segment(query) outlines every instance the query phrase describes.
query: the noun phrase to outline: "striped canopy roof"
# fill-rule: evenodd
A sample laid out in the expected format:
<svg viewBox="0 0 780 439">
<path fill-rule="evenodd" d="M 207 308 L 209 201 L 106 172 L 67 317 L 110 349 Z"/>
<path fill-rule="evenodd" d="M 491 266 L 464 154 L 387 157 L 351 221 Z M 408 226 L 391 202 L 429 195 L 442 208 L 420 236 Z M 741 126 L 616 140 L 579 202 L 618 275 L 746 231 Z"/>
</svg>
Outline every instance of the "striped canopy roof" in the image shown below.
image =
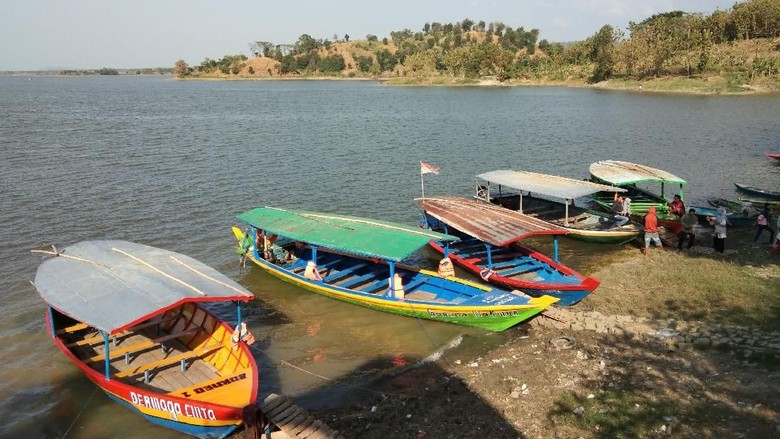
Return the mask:
<svg viewBox="0 0 780 439">
<path fill-rule="evenodd" d="M 443 197 L 417 198 L 417 202 L 426 213 L 454 228 L 481 241 L 497 246 L 505 246 L 518 240 L 529 236 L 543 234 L 557 235 L 568 233 L 565 229 L 536 218 L 489 203 L 456 196 L 445 196 Z"/>
<path fill-rule="evenodd" d="M 387 221 L 383 221 L 340 215 L 266 207 L 260 207 L 238 215 L 237 219 L 272 234 L 309 244 L 366 257 L 374 257 L 397 262 L 411 255 L 432 240 L 443 241 L 458 241 L 457 237 L 430 231 L 420 228 Z"/>
<path fill-rule="evenodd" d="M 186 302 L 226 301 L 235 300 L 247 301 L 254 298 L 253 294 L 220 272 L 188 256 L 141 244 L 124 241 L 86 241 L 63 248 L 58 255 L 41 262 L 35 277 L 35 286 L 44 301 L 62 313 L 107 333 L 119 332 Z"/>
<path fill-rule="evenodd" d="M 589 195 L 600 191 L 625 192 L 625 189 L 595 183 L 587 181 L 525 171 L 505 170 L 497 170 L 477 175 L 477 178 L 493 184 L 498 184 L 512 189 L 564 199 L 572 199 Z"/>
<path fill-rule="evenodd" d="M 618 186 L 651 181 L 669 183 L 676 183 L 682 185 L 686 184 L 686 181 L 669 172 L 643 165 L 629 162 L 609 160 L 605 160 L 591 164 L 589 169 L 592 176 L 598 179 Z"/>
</svg>

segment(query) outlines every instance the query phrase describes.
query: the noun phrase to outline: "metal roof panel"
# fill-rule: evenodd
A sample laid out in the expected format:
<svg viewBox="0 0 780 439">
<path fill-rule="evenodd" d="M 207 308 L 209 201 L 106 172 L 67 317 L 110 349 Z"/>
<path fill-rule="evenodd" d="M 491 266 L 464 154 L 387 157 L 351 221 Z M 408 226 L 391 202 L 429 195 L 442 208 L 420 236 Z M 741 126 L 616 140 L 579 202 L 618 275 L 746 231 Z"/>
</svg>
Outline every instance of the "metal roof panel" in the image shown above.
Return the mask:
<svg viewBox="0 0 780 439">
<path fill-rule="evenodd" d="M 466 234 L 493 245 L 504 246 L 523 238 L 534 235 L 545 234 L 567 234 L 565 229 L 536 218 L 492 204 L 467 198 L 454 196 L 444 196 L 415 199 L 424 212 Z"/>
</svg>

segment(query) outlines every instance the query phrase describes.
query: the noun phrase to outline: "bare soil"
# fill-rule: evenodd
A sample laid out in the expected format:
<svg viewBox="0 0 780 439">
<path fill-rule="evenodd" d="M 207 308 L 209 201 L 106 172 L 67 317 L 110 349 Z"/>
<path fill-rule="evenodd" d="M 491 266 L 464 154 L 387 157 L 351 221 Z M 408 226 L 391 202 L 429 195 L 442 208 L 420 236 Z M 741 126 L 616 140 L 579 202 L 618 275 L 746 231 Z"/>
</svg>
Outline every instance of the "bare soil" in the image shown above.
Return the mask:
<svg viewBox="0 0 780 439">
<path fill-rule="evenodd" d="M 448 358 L 388 379 L 376 385 L 376 393 L 357 404 L 319 413 L 318 417 L 347 438 L 453 438 L 476 437 L 511 438 L 611 438 L 618 437 L 763 438 L 780 437 L 780 375 L 776 364 L 753 363 L 728 352 L 708 351 L 670 351 L 661 344 L 643 342 L 586 331 L 563 331 L 534 326 L 517 328 L 511 341 L 481 358 Z M 574 341 L 573 346 L 560 344 L 561 340 Z"/>
<path fill-rule="evenodd" d="M 758 358 L 733 348 L 681 349 L 663 341 L 628 333 L 618 335 L 586 330 L 556 329 L 540 320 L 510 329 L 508 342 L 479 358 L 443 357 L 436 362 L 381 380 L 349 405 L 316 413 L 319 419 L 348 438 L 469 438 L 780 438 L 780 257 L 767 257 L 768 246 L 752 242 L 752 228 L 731 232 L 725 255 L 697 252 L 656 251 L 646 258 L 636 247 L 617 250 L 615 260 L 591 271 L 603 284 L 580 304 L 570 308 L 573 312 L 648 318 L 663 322 L 673 317 L 681 322 L 738 325 L 771 340 L 772 354 Z M 700 237 L 701 250 L 711 250 L 707 237 Z M 752 343 L 748 336 L 744 341 L 748 349 Z"/>
</svg>

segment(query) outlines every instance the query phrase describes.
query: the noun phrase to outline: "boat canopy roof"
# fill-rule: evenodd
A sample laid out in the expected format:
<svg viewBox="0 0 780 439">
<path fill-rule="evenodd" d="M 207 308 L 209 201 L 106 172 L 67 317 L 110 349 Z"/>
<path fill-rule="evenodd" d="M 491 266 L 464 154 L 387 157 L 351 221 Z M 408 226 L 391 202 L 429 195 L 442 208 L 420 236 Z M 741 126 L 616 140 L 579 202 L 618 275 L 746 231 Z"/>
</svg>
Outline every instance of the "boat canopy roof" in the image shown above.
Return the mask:
<svg viewBox="0 0 780 439">
<path fill-rule="evenodd" d="M 273 234 L 309 244 L 366 257 L 373 257 L 397 262 L 411 255 L 432 240 L 443 241 L 459 241 L 456 237 L 398 223 L 332 214 L 292 210 L 269 207 L 262 207 L 237 215 L 237 219 L 257 228 Z"/>
<path fill-rule="evenodd" d="M 536 218 L 489 203 L 456 196 L 445 196 L 441 197 L 417 198 L 417 202 L 426 213 L 460 231 L 487 243 L 497 246 L 505 246 L 528 236 L 544 234 L 557 235 L 568 233 L 565 229 Z"/>
<path fill-rule="evenodd" d="M 220 272 L 188 256 L 141 244 L 124 241 L 84 241 L 59 250 L 58 255 L 45 260 L 39 267 L 35 279 L 35 287 L 45 302 L 62 313 L 76 320 L 108 333 L 120 332 L 186 302 L 225 301 L 236 300 L 247 301 L 253 298 L 253 294 Z"/>
<path fill-rule="evenodd" d="M 589 169 L 592 176 L 604 181 L 618 186 L 643 182 L 653 181 L 685 185 L 686 181 L 668 172 L 647 166 L 623 161 L 606 160 L 591 164 Z"/>
<path fill-rule="evenodd" d="M 476 178 L 490 183 L 494 183 L 514 189 L 564 199 L 572 199 L 585 196 L 602 191 L 625 192 L 625 189 L 591 182 L 587 181 L 525 171 L 505 170 L 497 170 L 477 175 Z"/>
</svg>

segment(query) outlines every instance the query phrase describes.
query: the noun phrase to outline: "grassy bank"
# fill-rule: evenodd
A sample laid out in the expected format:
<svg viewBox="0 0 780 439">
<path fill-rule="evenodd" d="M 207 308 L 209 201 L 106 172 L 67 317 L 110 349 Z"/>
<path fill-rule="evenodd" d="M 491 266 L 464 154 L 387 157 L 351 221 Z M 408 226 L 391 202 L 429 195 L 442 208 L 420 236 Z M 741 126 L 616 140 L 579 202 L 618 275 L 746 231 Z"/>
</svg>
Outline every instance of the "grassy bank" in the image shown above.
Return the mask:
<svg viewBox="0 0 780 439">
<path fill-rule="evenodd" d="M 600 287 L 580 304 L 584 308 L 610 315 L 629 315 L 661 319 L 673 319 L 754 327 L 770 330 L 780 326 L 780 254 L 769 258 L 765 235 L 757 245 L 752 242 L 752 229 L 732 230 L 727 242 L 727 251 L 724 256 L 685 251 L 656 251 L 645 257 L 639 254 L 639 249 L 631 251 L 626 258 L 592 274 L 603 282 Z M 699 244 L 711 246 L 711 237 L 699 237 Z"/>
</svg>

